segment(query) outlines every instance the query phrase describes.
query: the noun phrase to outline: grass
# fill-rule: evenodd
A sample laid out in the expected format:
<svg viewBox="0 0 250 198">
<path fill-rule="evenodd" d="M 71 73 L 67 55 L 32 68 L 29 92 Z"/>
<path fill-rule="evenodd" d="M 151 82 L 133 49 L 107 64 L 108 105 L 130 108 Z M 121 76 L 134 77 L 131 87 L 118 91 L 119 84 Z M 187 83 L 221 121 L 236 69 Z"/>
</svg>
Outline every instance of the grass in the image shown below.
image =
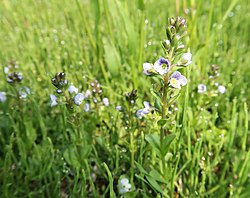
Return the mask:
<svg viewBox="0 0 250 198">
<path fill-rule="evenodd" d="M 249 83 L 250 29 L 248 1 L 239 0 L 225 1 L 178 0 L 174 1 L 154 0 L 118 1 L 112 0 L 68 1 L 2 0 L 0 4 L 0 62 L 2 69 L 0 76 L 0 91 L 6 92 L 7 101 L 0 103 L 0 193 L 2 197 L 119 197 L 118 184 L 122 177 L 129 178 L 132 185 L 131 192 L 124 194 L 125 197 L 250 197 L 250 166 L 248 162 L 250 157 L 249 118 L 249 104 L 250 98 Z M 153 138 L 159 135 L 160 130 L 156 123 L 157 114 L 149 115 L 141 120 L 135 117 L 136 110 L 143 108 L 142 102 L 146 100 L 154 104 L 154 98 L 150 91 L 153 81 L 142 74 L 144 62 L 153 62 L 164 54 L 160 44 L 166 37 L 167 18 L 179 15 L 185 17 L 188 22 L 188 37 L 186 41 L 188 48 L 193 55 L 193 63 L 181 72 L 188 78 L 188 84 L 182 88 L 181 95 L 175 103 L 179 110 L 168 116 L 167 126 L 169 137 L 174 136 L 165 156 L 166 166 L 163 175 L 161 164 Z M 100 98 L 108 97 L 110 103 L 108 107 L 91 103 L 91 112 L 84 112 L 82 106 L 69 110 L 64 103 L 51 108 L 49 95 L 54 93 L 55 88 L 50 82 L 55 73 L 65 71 L 67 80 L 84 92 L 91 87 L 90 83 L 97 78 L 104 90 Z M 7 83 L 4 68 L 11 60 L 15 60 L 19 66 L 18 70 L 23 76 L 22 84 L 14 86 Z M 137 88 L 138 99 L 132 108 L 126 101 L 125 94 L 130 92 Z M 25 85 L 30 88 L 31 93 L 24 101 L 18 97 L 18 90 Z M 213 70 L 212 65 L 218 65 L 220 75 L 215 78 L 209 78 Z M 203 94 L 197 92 L 198 84 L 206 84 L 207 92 Z M 226 87 L 226 92 L 222 94 L 218 93 L 216 83 Z M 115 110 L 118 105 L 124 106 L 125 113 Z"/>
</svg>

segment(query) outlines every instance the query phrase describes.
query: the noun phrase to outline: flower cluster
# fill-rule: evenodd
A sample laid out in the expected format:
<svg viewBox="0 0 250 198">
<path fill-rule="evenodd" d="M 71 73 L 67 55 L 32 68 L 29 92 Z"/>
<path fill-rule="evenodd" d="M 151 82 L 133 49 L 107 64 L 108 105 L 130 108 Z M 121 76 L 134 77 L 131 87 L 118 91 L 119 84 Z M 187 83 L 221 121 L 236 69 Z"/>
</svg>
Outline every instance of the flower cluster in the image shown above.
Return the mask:
<svg viewBox="0 0 250 198">
<path fill-rule="evenodd" d="M 60 94 L 63 93 L 64 88 L 66 88 L 68 84 L 68 81 L 66 79 L 66 74 L 63 72 L 59 72 L 55 74 L 55 75 L 51 80 L 52 84 L 57 88 L 56 93 Z"/>
<path fill-rule="evenodd" d="M 109 102 L 108 98 L 102 98 L 102 90 L 100 85 L 98 81 L 96 80 L 90 83 L 91 91 L 88 89 L 85 91 L 87 92 L 79 91 L 79 88 L 75 87 L 73 84 L 69 85 L 68 86 L 68 81 L 66 78 L 66 74 L 63 72 L 58 72 L 60 73 L 56 73 L 55 77 L 53 77 L 51 81 L 53 85 L 57 88 L 55 92 L 60 95 L 57 96 L 53 94 L 50 95 L 50 106 L 53 107 L 57 105 L 62 101 L 66 104 L 69 109 L 73 109 L 74 105 L 79 106 L 81 106 L 84 102 L 84 104 L 83 108 L 85 112 L 89 112 L 91 108 L 91 103 L 92 101 L 95 105 L 99 102 L 103 104 L 105 106 L 109 106 Z"/>
<path fill-rule="evenodd" d="M 11 86 L 15 87 L 16 93 L 17 91 L 18 98 L 22 99 L 26 99 L 27 97 L 30 93 L 30 89 L 26 86 L 22 86 L 23 77 L 21 73 L 18 70 L 19 67 L 15 61 L 10 61 L 8 65 L 4 67 L 4 72 L 6 75 L 6 80 Z M 3 103 L 6 99 L 6 93 L 4 96 L 4 100 L 1 100 Z M 9 94 L 12 95 L 14 94 Z"/>
<path fill-rule="evenodd" d="M 226 91 L 226 87 L 224 85 L 220 85 L 217 80 L 220 75 L 219 70 L 220 67 L 218 65 L 214 64 L 212 64 L 208 73 L 209 83 L 207 89 L 207 85 L 203 84 L 199 84 L 198 87 L 198 93 L 203 94 L 207 92 L 207 90 L 209 90 L 208 93 L 210 95 L 217 96 L 219 94 L 224 94 Z M 211 88 L 212 86 L 212 90 Z"/>
<path fill-rule="evenodd" d="M 175 18 L 169 18 L 169 26 L 166 31 L 167 39 L 162 44 L 166 57 L 161 57 L 152 64 L 147 62 L 143 64 L 143 73 L 148 76 L 160 76 L 163 80 L 165 84 L 166 78 L 171 87 L 178 89 L 181 89 L 181 86 L 187 85 L 187 80 L 185 76 L 183 76 L 179 71 L 175 71 L 179 68 L 186 67 L 192 63 L 192 54 L 188 52 L 184 52 L 185 45 L 181 42 L 183 37 L 186 33 L 186 19 L 179 17 Z"/>
</svg>

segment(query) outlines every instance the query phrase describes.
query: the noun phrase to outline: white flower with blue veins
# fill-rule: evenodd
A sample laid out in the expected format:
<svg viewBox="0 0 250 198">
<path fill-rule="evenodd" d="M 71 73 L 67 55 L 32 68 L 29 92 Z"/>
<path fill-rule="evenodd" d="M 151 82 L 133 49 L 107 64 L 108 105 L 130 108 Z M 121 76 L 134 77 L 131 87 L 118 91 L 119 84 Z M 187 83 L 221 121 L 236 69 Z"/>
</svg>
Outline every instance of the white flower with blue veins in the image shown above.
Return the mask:
<svg viewBox="0 0 250 198">
<path fill-rule="evenodd" d="M 143 73 L 147 75 L 155 74 L 159 74 L 163 76 L 164 75 L 169 71 L 170 63 L 167 59 L 161 57 L 161 58 L 158 59 L 154 64 L 154 65 L 150 63 L 144 63 L 143 66 Z"/>
<path fill-rule="evenodd" d="M 184 76 L 178 71 L 176 71 L 171 75 L 170 80 L 170 85 L 175 88 L 180 89 L 181 89 L 181 86 L 185 86 L 187 84 L 187 80 L 185 76 Z"/>
<path fill-rule="evenodd" d="M 83 101 L 85 97 L 84 94 L 80 93 L 78 93 L 74 98 L 74 103 L 79 106 L 79 104 L 80 106 Z"/>
<path fill-rule="evenodd" d="M 129 182 L 130 181 L 126 178 L 124 178 L 120 180 L 119 188 L 119 192 L 122 194 L 123 194 L 130 191 L 132 186 L 131 185 Z"/>
<path fill-rule="evenodd" d="M 169 71 L 170 63 L 167 59 L 160 57 L 162 58 L 160 58 L 154 63 L 154 67 L 155 71 L 161 75 L 163 75 L 167 73 Z"/>
</svg>

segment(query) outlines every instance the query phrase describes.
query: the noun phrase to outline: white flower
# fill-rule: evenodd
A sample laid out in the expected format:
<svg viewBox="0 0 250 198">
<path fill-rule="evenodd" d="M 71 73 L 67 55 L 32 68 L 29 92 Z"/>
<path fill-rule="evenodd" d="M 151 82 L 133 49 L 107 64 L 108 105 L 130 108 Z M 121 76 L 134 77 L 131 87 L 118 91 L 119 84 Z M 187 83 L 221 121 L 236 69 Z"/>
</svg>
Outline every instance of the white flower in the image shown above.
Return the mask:
<svg viewBox="0 0 250 198">
<path fill-rule="evenodd" d="M 161 75 L 163 75 L 167 73 L 169 71 L 170 63 L 167 59 L 161 57 L 161 58 L 158 59 L 154 64 L 154 68 L 158 74 L 159 73 Z"/>
<path fill-rule="evenodd" d="M 192 54 L 190 53 L 184 53 L 181 59 L 177 64 L 178 65 L 187 66 L 192 63 Z"/>
<path fill-rule="evenodd" d="M 80 106 L 85 97 L 84 94 L 80 93 L 78 93 L 74 98 L 74 103 L 79 106 L 79 104 Z"/>
<path fill-rule="evenodd" d="M 226 90 L 225 86 L 221 85 L 219 86 L 218 87 L 218 92 L 222 94 L 224 94 Z"/>
<path fill-rule="evenodd" d="M 102 101 L 105 106 L 109 106 L 109 102 L 108 98 L 103 98 L 103 100 Z"/>
<path fill-rule="evenodd" d="M 198 93 L 201 93 L 202 94 L 206 92 L 207 90 L 206 85 L 202 84 L 199 84 L 198 87 Z"/>
<path fill-rule="evenodd" d="M 8 74 L 9 70 L 9 67 L 4 67 L 4 73 L 7 74 Z"/>
<path fill-rule="evenodd" d="M 30 89 L 27 87 L 25 86 L 19 90 L 19 97 L 22 99 L 26 99 L 27 97 L 30 93 Z"/>
<path fill-rule="evenodd" d="M 89 90 L 87 90 L 85 94 L 85 98 L 87 98 L 91 95 L 91 91 Z"/>
<path fill-rule="evenodd" d="M 6 100 L 6 93 L 4 92 L 0 92 L 0 102 L 5 102 Z"/>
<path fill-rule="evenodd" d="M 153 70 L 153 65 L 150 63 L 144 63 L 143 66 L 143 73 L 146 75 L 151 75 L 150 69 L 151 70 Z"/>
<path fill-rule="evenodd" d="M 51 94 L 50 95 L 50 103 L 51 107 L 56 106 L 58 104 L 57 101 L 57 97 L 55 95 Z"/>
<path fill-rule="evenodd" d="M 126 178 L 124 178 L 120 180 L 119 188 L 119 192 L 122 194 L 123 194 L 130 191 L 131 187 L 132 187 L 131 184 L 130 184 L 128 179 Z"/>
<path fill-rule="evenodd" d="M 71 94 L 75 93 L 76 95 L 78 92 L 78 87 L 77 89 L 74 85 L 70 85 L 68 89 L 69 93 Z"/>
<path fill-rule="evenodd" d="M 85 103 L 84 106 L 84 110 L 85 112 L 89 112 L 90 110 L 90 104 L 89 103 Z"/>
</svg>

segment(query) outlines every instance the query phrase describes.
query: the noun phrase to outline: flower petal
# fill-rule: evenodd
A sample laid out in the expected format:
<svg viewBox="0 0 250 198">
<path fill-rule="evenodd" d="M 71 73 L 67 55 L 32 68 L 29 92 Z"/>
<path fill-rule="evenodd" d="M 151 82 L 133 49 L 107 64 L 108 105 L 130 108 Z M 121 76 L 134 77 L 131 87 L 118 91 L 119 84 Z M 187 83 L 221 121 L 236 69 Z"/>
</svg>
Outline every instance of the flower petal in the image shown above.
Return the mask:
<svg viewBox="0 0 250 198">
<path fill-rule="evenodd" d="M 144 63 L 143 66 L 143 73 L 146 75 L 151 75 L 150 69 L 151 71 L 153 69 L 153 65 L 150 63 Z"/>
</svg>

